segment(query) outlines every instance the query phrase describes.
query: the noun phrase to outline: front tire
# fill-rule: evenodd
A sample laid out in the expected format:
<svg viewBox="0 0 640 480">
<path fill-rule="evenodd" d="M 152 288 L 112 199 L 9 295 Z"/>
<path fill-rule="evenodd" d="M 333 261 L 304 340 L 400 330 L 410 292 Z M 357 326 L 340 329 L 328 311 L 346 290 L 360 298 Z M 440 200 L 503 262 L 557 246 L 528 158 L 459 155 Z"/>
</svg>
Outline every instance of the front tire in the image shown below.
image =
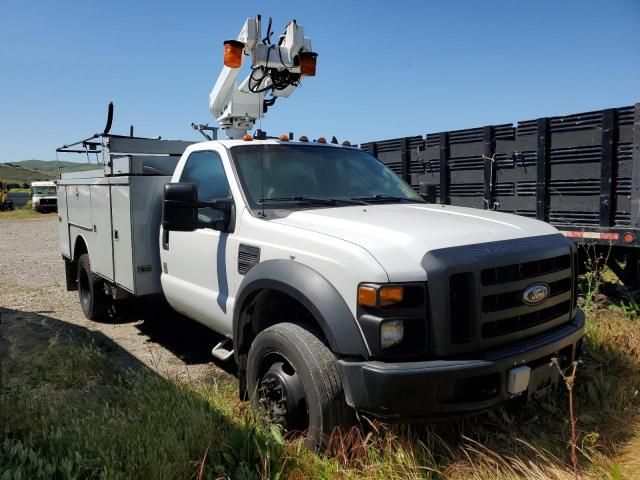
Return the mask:
<svg viewBox="0 0 640 480">
<path fill-rule="evenodd" d="M 105 320 L 109 305 L 109 299 L 104 290 L 104 281 L 91 271 L 90 259 L 88 254 L 83 254 L 79 257 L 78 264 L 77 282 L 80 302 L 82 310 L 86 318 L 92 320 Z"/>
<path fill-rule="evenodd" d="M 346 428 L 352 424 L 354 417 L 353 410 L 348 407 L 345 401 L 342 381 L 335 356 L 317 336 L 299 325 L 288 323 L 281 323 L 270 327 L 259 333 L 251 345 L 247 361 L 247 384 L 253 405 L 266 411 L 271 420 L 280 425 L 286 430 L 296 432 L 306 431 L 305 442 L 309 448 L 315 449 L 323 446 L 334 428 L 341 426 Z"/>
</svg>

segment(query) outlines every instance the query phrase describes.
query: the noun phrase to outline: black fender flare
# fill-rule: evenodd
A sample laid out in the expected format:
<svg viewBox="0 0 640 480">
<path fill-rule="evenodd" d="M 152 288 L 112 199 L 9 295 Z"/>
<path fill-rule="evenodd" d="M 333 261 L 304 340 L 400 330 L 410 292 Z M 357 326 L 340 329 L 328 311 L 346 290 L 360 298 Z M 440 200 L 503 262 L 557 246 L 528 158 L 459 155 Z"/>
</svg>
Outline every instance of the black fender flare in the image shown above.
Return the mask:
<svg viewBox="0 0 640 480">
<path fill-rule="evenodd" d="M 266 288 L 284 293 L 299 301 L 312 315 L 328 341 L 330 349 L 337 355 L 367 358 L 368 350 L 353 314 L 340 294 L 326 278 L 312 268 L 298 262 L 281 259 L 260 262 L 247 273 L 240 285 L 234 308 L 233 319 L 233 338 L 236 361 L 239 362 L 240 348 L 245 340 L 242 336 L 242 325 L 240 325 L 240 314 L 245 303 L 252 293 Z"/>
</svg>

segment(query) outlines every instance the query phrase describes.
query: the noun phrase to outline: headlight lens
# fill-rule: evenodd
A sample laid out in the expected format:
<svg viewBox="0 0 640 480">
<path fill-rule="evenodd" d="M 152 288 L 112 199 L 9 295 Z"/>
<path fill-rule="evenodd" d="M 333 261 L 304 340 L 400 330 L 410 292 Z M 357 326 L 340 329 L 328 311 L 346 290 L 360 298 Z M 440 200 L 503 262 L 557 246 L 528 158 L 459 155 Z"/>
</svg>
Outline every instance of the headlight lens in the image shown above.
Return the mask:
<svg viewBox="0 0 640 480">
<path fill-rule="evenodd" d="M 404 288 L 401 286 L 382 286 L 379 291 L 379 297 L 380 305 L 383 306 L 401 302 L 404 297 Z"/>
<path fill-rule="evenodd" d="M 397 344 L 401 343 L 404 335 L 404 325 L 402 319 L 395 319 L 382 322 L 380 326 L 380 340 L 381 348 L 385 349 Z"/>
<path fill-rule="evenodd" d="M 371 285 L 361 285 L 358 289 L 358 303 L 362 306 L 369 307 L 386 306 L 402 302 L 404 299 L 404 287 L 397 285 L 386 285 L 382 286 L 369 284 Z"/>
</svg>

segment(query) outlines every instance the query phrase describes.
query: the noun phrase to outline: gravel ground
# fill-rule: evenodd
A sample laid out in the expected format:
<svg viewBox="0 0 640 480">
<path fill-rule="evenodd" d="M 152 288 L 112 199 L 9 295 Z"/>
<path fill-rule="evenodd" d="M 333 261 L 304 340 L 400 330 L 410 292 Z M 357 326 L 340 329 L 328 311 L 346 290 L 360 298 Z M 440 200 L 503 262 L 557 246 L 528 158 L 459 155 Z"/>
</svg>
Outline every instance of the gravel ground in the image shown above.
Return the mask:
<svg viewBox="0 0 640 480">
<path fill-rule="evenodd" d="M 126 319 L 108 323 L 99 323 L 88 320 L 83 315 L 79 304 L 77 292 L 66 292 L 63 263 L 59 251 L 57 214 L 47 214 L 38 218 L 19 220 L 0 219 L 0 339 L 10 346 L 23 345 L 25 341 L 38 342 L 47 342 L 59 332 L 85 330 L 106 336 L 131 355 L 132 361 L 138 361 L 167 377 L 206 380 L 215 378 L 233 381 L 233 365 L 215 362 L 209 351 L 220 338 L 217 334 L 198 324 L 176 314 L 169 314 L 164 318 L 141 318 L 144 314 L 129 313 Z"/>
</svg>

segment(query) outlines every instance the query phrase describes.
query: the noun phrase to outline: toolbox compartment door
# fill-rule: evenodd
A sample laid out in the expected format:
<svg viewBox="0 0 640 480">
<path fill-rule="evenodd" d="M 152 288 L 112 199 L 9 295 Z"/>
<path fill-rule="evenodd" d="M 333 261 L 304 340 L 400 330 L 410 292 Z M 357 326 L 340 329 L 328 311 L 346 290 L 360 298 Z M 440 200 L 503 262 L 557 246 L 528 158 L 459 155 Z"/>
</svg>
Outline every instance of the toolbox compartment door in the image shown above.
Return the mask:
<svg viewBox="0 0 640 480">
<path fill-rule="evenodd" d="M 69 223 L 85 230 L 92 231 L 93 227 L 91 215 L 91 202 L 90 185 L 67 185 L 67 192 L 68 219 Z"/>
<path fill-rule="evenodd" d="M 59 237 L 61 252 L 64 256 L 71 258 L 70 242 L 67 209 L 67 187 L 63 185 L 58 185 L 57 190 L 58 216 L 59 222 Z"/>
<path fill-rule="evenodd" d="M 94 249 L 91 260 L 91 266 L 92 270 L 101 276 L 111 281 L 114 281 L 113 266 L 112 235 L 111 215 L 110 190 L 109 185 L 105 184 L 99 185 L 91 185 L 92 217 L 94 225 Z"/>
<path fill-rule="evenodd" d="M 116 284 L 135 294 L 133 265 L 134 265 L 132 241 L 131 218 L 130 189 L 129 185 L 111 185 L 111 209 L 113 232 L 113 257 L 114 279 Z"/>
<path fill-rule="evenodd" d="M 161 266 L 159 248 L 160 227 L 162 216 L 162 212 L 164 185 L 170 181 L 171 177 L 167 176 L 131 176 L 130 181 L 130 194 L 131 214 L 134 220 L 132 224 L 133 263 L 132 268 L 134 274 L 136 295 L 148 295 L 162 292 L 160 280 Z"/>
</svg>

